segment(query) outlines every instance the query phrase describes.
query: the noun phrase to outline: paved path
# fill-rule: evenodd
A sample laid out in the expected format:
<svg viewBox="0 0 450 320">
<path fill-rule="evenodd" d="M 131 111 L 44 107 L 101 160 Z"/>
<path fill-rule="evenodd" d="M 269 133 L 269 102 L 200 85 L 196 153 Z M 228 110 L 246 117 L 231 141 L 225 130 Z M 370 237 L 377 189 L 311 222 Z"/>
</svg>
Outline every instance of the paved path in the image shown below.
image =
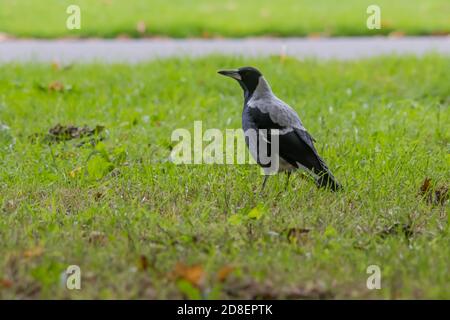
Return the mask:
<svg viewBox="0 0 450 320">
<path fill-rule="evenodd" d="M 346 59 L 352 59 L 392 53 L 421 55 L 427 52 L 437 52 L 443 54 L 450 55 L 450 37 L 411 37 L 397 38 L 375 37 L 361 37 L 357 38 L 324 38 L 320 39 L 288 38 L 275 39 L 269 38 L 229 39 L 216 39 L 212 40 L 200 39 L 180 39 L 104 40 L 95 39 L 89 40 L 8 40 L 0 41 L 0 63 L 14 61 L 52 61 L 56 60 L 63 63 L 77 62 L 81 61 L 124 62 L 132 63 L 157 58 L 183 55 L 200 56 L 213 53 L 252 56 L 278 55 L 283 54 L 300 58 L 308 57 Z"/>
</svg>

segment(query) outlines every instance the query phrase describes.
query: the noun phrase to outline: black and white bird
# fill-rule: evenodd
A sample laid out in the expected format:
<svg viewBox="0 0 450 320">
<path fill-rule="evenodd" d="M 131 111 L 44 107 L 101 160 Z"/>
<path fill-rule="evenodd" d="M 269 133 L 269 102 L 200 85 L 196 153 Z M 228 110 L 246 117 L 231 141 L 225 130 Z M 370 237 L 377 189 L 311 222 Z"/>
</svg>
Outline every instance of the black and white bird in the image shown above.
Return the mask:
<svg viewBox="0 0 450 320">
<path fill-rule="evenodd" d="M 338 183 L 324 161 L 319 155 L 314 145 L 314 140 L 305 128 L 296 112 L 287 104 L 275 96 L 270 86 L 260 71 L 252 67 L 244 67 L 234 70 L 224 70 L 218 71 L 219 74 L 230 77 L 238 81 L 244 92 L 244 106 L 242 116 L 242 125 L 244 132 L 251 130 L 269 132 L 277 128 L 279 140 L 278 153 L 276 156 L 278 163 L 277 168 L 277 172 L 284 171 L 288 173 L 287 181 L 288 183 L 290 174 L 293 170 L 303 169 L 310 173 L 314 179 L 318 187 L 327 187 L 334 191 L 341 188 L 340 184 Z M 246 143 L 257 163 L 263 167 L 265 174 L 262 190 L 264 188 L 268 175 L 273 174 L 267 166 L 263 166 L 255 154 L 251 152 L 248 139 L 246 139 Z M 265 140 L 270 144 L 270 135 Z"/>
</svg>

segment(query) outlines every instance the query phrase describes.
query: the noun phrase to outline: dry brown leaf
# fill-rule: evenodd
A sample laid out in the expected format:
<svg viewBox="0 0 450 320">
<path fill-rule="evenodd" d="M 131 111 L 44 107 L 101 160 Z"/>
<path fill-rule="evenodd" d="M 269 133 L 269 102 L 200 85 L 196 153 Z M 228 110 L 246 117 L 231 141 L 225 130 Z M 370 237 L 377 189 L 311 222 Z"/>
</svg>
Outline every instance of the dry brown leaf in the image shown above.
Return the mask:
<svg viewBox="0 0 450 320">
<path fill-rule="evenodd" d="M 431 182 L 431 178 L 427 177 L 426 177 L 422 183 L 422 184 L 419 191 L 419 195 L 423 197 L 425 201 L 429 204 L 440 204 L 442 205 L 448 200 L 449 196 L 448 192 L 449 190 L 448 186 L 445 184 L 438 186 L 434 187 L 434 193 L 433 190 Z"/>
<path fill-rule="evenodd" d="M 419 195 L 425 198 L 427 203 L 431 203 L 433 202 L 431 190 L 431 178 L 427 177 L 426 177 L 422 183 L 422 184 L 419 191 Z"/>
<path fill-rule="evenodd" d="M 13 286 L 13 282 L 11 280 L 7 279 L 0 279 L 0 288 L 11 288 Z"/>
<path fill-rule="evenodd" d="M 197 264 L 197 265 L 188 266 L 182 263 L 177 263 L 172 273 L 172 275 L 176 280 L 182 279 L 187 281 L 192 285 L 196 287 L 199 287 L 203 283 L 205 276 L 204 270 L 202 266 Z"/>
<path fill-rule="evenodd" d="M 223 266 L 217 273 L 217 277 L 218 281 L 223 282 L 228 278 L 228 276 L 236 269 L 232 266 L 226 265 L 227 266 Z"/>
<path fill-rule="evenodd" d="M 324 32 L 313 32 L 308 34 L 307 37 L 310 39 L 316 39 L 325 38 L 330 36 L 330 33 L 326 31 L 322 31 Z"/>
<path fill-rule="evenodd" d="M 145 255 L 141 255 L 139 258 L 138 265 L 138 269 L 141 271 L 145 271 L 147 270 L 149 265 L 148 260 Z"/>
<path fill-rule="evenodd" d="M 426 177 L 423 182 L 420 189 L 420 192 L 423 196 L 424 195 L 430 190 L 431 184 L 431 178 L 427 177 Z"/>
<path fill-rule="evenodd" d="M 34 247 L 25 251 L 24 250 L 23 256 L 27 258 L 32 258 L 37 257 L 42 255 L 44 251 L 44 248 L 41 246 L 38 246 Z"/>
<path fill-rule="evenodd" d="M 405 33 L 401 31 L 392 31 L 388 36 L 392 38 L 401 38 L 405 36 Z"/>
<path fill-rule="evenodd" d="M 59 81 L 54 81 L 52 82 L 48 85 L 48 89 L 51 91 L 63 91 L 64 89 L 64 85 Z"/>
</svg>

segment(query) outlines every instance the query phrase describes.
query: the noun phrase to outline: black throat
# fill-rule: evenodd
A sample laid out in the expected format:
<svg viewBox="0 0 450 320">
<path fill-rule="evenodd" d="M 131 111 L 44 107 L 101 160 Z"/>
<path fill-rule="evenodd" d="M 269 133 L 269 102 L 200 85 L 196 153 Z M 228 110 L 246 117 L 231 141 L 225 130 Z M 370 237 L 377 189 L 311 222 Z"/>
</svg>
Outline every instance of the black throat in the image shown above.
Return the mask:
<svg viewBox="0 0 450 320">
<path fill-rule="evenodd" d="M 259 76 L 254 76 L 246 77 L 246 78 L 242 80 L 238 80 L 239 83 L 244 92 L 244 98 L 246 104 L 250 99 L 256 89 L 258 85 L 260 76 L 258 75 Z"/>
</svg>

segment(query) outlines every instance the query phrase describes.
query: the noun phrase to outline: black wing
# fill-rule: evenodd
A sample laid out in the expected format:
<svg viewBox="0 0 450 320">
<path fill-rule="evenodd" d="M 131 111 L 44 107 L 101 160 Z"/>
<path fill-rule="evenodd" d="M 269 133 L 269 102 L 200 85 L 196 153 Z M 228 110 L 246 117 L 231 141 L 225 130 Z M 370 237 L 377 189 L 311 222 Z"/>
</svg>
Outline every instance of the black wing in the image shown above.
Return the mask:
<svg viewBox="0 0 450 320">
<path fill-rule="evenodd" d="M 318 154 L 313 144 L 313 140 L 309 133 L 303 130 L 293 128 L 294 130 L 285 134 L 280 134 L 279 139 L 279 154 L 281 157 L 292 165 L 298 168 L 299 164 L 317 174 L 328 171 L 328 169 L 324 162 Z"/>
<path fill-rule="evenodd" d="M 297 168 L 299 167 L 298 163 L 310 170 L 316 173 L 319 173 L 328 170 L 323 160 L 321 159 L 316 150 L 313 143 L 313 139 L 307 131 L 296 128 L 291 128 L 294 130 L 285 134 L 280 134 L 279 139 L 279 153 L 281 157 L 292 165 Z M 282 130 L 287 128 L 273 121 L 268 113 L 263 113 L 257 108 L 245 108 L 243 115 L 243 123 L 244 131 L 251 127 L 259 129 L 267 129 L 265 130 L 275 129 Z M 268 139 L 270 142 L 271 138 L 269 133 Z M 271 151 L 269 147 L 267 151 Z M 249 125 L 250 122 L 252 126 Z"/>
<path fill-rule="evenodd" d="M 306 131 L 299 129 L 293 129 L 295 130 L 284 135 L 280 135 L 279 139 L 280 151 L 279 153 L 281 157 L 287 161 L 292 165 L 298 168 L 299 164 L 310 170 L 318 176 L 316 179 L 316 184 L 320 187 L 328 187 L 332 190 L 335 191 L 341 188 L 341 186 L 335 179 L 333 175 L 323 160 L 318 154 L 313 144 L 313 138 Z"/>
</svg>

